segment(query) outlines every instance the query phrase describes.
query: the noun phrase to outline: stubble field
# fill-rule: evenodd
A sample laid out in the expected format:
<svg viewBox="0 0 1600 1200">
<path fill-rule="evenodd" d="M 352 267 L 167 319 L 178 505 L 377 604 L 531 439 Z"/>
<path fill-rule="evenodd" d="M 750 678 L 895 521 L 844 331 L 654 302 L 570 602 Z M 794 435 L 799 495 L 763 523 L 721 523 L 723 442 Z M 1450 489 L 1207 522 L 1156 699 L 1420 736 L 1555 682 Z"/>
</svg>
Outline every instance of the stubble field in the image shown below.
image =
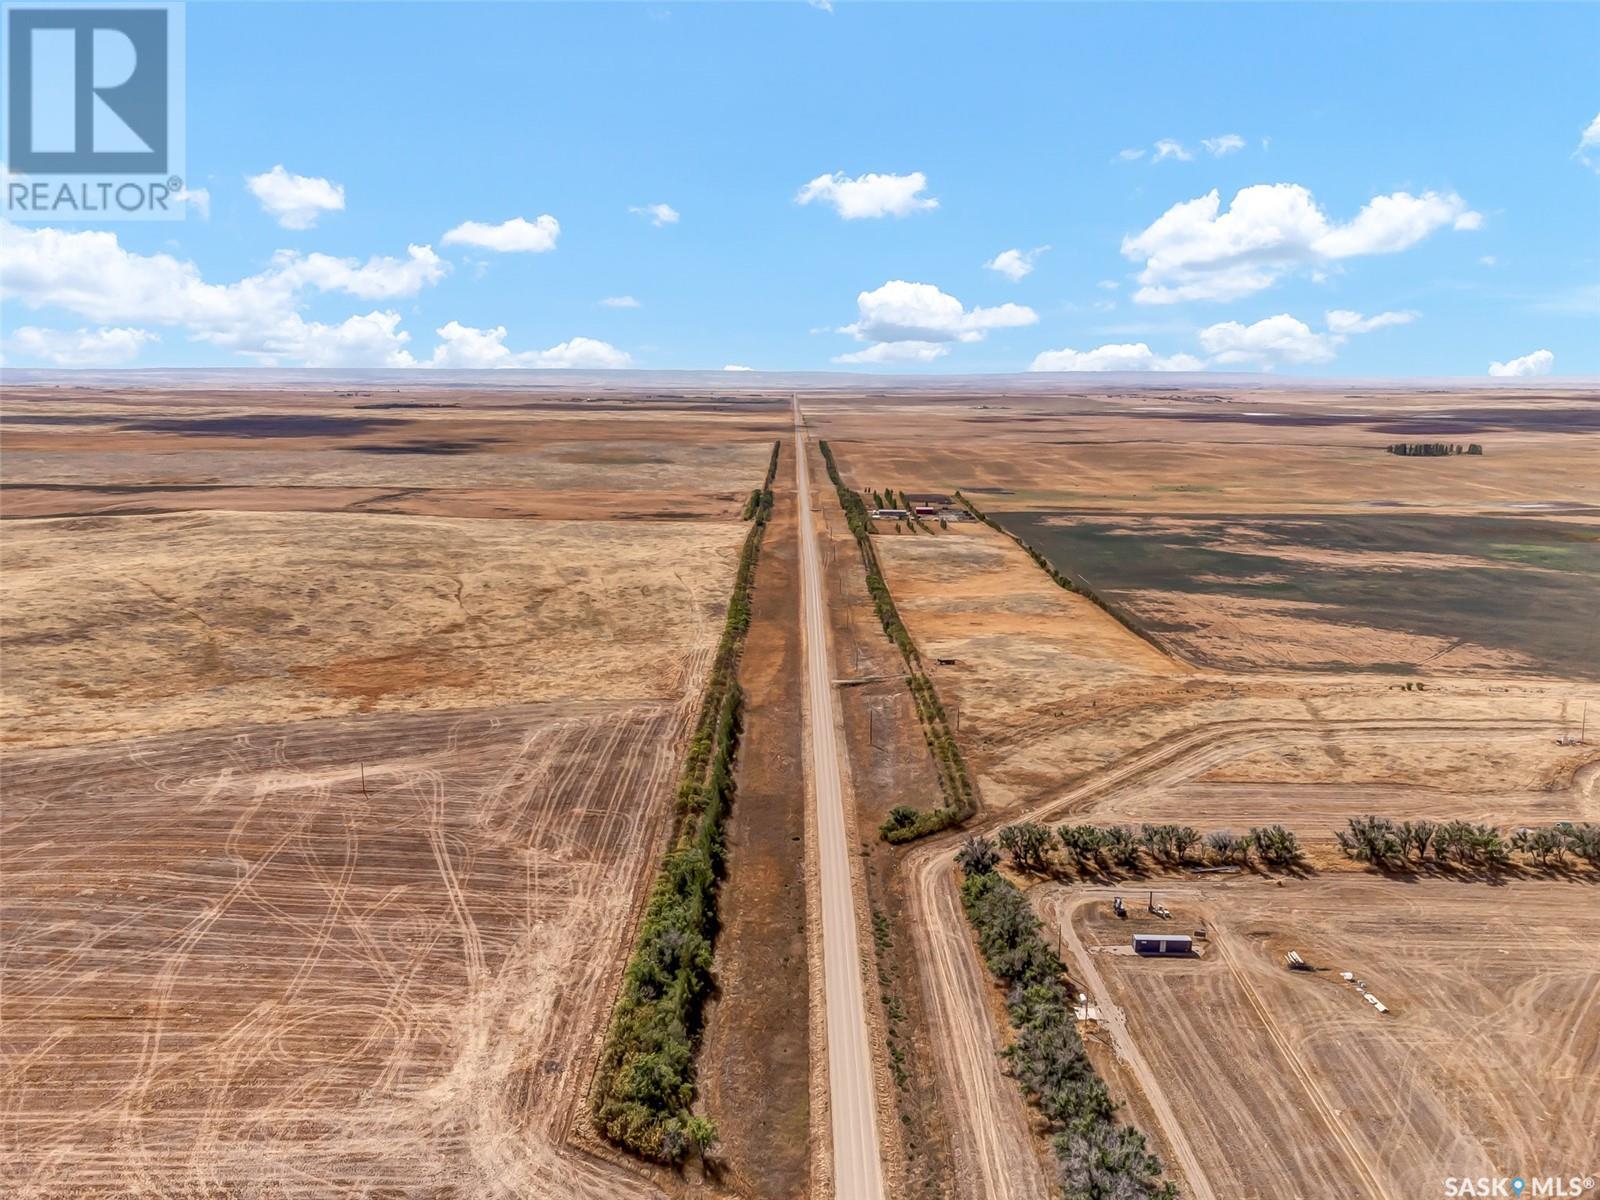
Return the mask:
<svg viewBox="0 0 1600 1200">
<path fill-rule="evenodd" d="M 743 529 L 738 510 L 763 473 L 773 438 L 758 403 L 731 417 L 720 404 L 512 402 L 452 394 L 80 393 L 7 395 L 5 563 L 4 1072 L 0 1077 L 0 1189 L 17 1196 L 641 1195 L 653 1186 L 572 1140 L 642 889 L 661 849 L 684 730 L 720 627 Z"/>
<path fill-rule="evenodd" d="M 1109 895 L 1053 894 L 1040 905 L 1048 920 L 1075 922 L 1075 940 L 1094 961 L 1100 977 L 1172 1111 L 1204 1178 L 1188 1181 L 1193 1195 L 1268 1197 L 1283 1194 L 1285 1180 L 1337 1179 L 1353 1193 L 1395 1200 L 1441 1193 L 1445 1177 L 1584 1176 L 1594 1171 L 1592 1131 L 1600 1120 L 1600 1025 L 1592 1017 L 1600 992 L 1591 949 L 1600 929 L 1593 883 L 1519 882 L 1500 889 L 1434 880 L 1399 888 L 1382 879 L 1332 878 L 1266 888 L 1258 881 L 1161 889 L 1173 920 L 1150 918 L 1136 899 L 1129 921 L 1112 916 Z M 1125 952 L 1133 929 L 1187 931 L 1196 923 L 1209 932 L 1202 958 L 1143 960 Z M 1340 973 L 1349 970 L 1390 1010 L 1381 1015 Z M 1314 970 L 1288 972 L 1283 956 L 1299 951 Z"/>
</svg>

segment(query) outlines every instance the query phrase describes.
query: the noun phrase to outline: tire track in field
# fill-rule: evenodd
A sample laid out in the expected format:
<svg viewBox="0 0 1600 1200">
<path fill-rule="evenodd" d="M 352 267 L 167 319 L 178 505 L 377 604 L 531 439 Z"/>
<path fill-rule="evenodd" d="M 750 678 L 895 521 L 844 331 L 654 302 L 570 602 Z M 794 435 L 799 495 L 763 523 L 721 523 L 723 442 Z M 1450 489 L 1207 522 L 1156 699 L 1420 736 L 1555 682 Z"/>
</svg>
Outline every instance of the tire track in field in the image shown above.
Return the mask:
<svg viewBox="0 0 1600 1200">
<path fill-rule="evenodd" d="M 0 1184 L 24 1196 L 269 1194 L 288 1198 L 461 1191 L 478 1196 L 571 1196 L 591 1200 L 651 1193 L 641 1180 L 566 1143 L 584 1089 L 587 1033 L 603 1023 L 635 893 L 654 864 L 689 704 L 645 704 L 583 705 L 508 722 L 501 716 L 415 721 L 398 759 L 392 734 L 349 743 L 358 728 L 407 729 L 392 717 L 284 735 L 119 747 L 122 774 L 96 779 L 107 754 L 79 758 L 80 781 L 61 770 L 74 756 L 55 752 L 20 773 L 29 792 L 5 845 L 8 880 L 24 893 L 56 876 L 58 861 L 80 863 L 97 891 L 69 905 L 95 915 L 75 928 L 37 920 L 45 899 L 5 911 L 7 1016 L 7 1071 L 0 1081 Z M 117 1087 L 74 1088 L 60 1072 L 107 1037 L 133 1050 Z M 114 977 L 135 1020 L 82 1020 L 91 979 Z M 134 860 L 183 837 L 212 851 L 162 868 L 160 885 Z M 65 799 L 86 779 L 107 796 L 80 810 Z M 244 976 L 218 992 L 208 985 L 233 963 Z M 354 759 L 366 759 L 369 797 L 361 793 Z M 100 844 L 122 844 L 121 860 L 109 864 Z M 136 906 L 135 890 L 172 898 Z M 93 1051 L 104 1064 L 122 1059 L 116 1048 Z"/>
</svg>

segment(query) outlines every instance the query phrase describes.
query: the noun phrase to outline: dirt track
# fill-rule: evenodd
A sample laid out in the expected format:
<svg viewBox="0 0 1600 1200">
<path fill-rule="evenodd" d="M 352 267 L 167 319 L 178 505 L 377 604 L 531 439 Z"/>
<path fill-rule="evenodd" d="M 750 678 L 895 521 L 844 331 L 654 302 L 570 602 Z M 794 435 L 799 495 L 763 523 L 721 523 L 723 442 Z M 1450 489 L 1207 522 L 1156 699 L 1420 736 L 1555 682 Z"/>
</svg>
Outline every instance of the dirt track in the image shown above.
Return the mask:
<svg viewBox="0 0 1600 1200">
<path fill-rule="evenodd" d="M 810 503 L 809 464 L 800 414 L 797 407 L 795 423 L 797 503 L 800 514 L 802 605 L 805 632 L 808 780 L 816 810 L 820 872 L 828 1069 L 833 1156 L 834 1194 L 842 1200 L 871 1200 L 884 1194 L 884 1175 L 877 1130 L 877 1095 L 865 1004 L 862 960 L 857 935 L 858 912 L 848 852 L 837 703 L 835 698 L 818 540 Z"/>
</svg>

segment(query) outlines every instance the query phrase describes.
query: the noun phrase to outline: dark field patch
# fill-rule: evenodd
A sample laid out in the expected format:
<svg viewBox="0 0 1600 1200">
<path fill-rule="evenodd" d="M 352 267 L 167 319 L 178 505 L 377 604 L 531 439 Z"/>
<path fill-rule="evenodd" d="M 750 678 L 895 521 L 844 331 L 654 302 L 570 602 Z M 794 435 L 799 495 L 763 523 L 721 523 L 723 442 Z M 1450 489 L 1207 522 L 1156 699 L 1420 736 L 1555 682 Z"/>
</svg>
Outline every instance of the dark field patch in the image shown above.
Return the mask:
<svg viewBox="0 0 1600 1200">
<path fill-rule="evenodd" d="M 358 436 L 383 429 L 409 425 L 409 421 L 400 418 L 339 416 L 335 415 L 280 413 L 249 413 L 217 417 L 154 417 L 121 424 L 122 431 L 175 433 L 181 436 L 205 436 L 259 438 Z"/>
<path fill-rule="evenodd" d="M 61 426 L 73 426 L 112 425 L 124 419 L 121 414 L 42 414 L 20 413 L 0 413 L 0 424 L 10 425 Z"/>
<path fill-rule="evenodd" d="M 177 484 L 139 483 L 134 484 L 48 483 L 14 483 L 0 482 L 0 493 L 9 491 L 32 492 L 88 493 L 111 495 L 125 495 L 145 493 L 177 493 L 203 491 L 216 491 L 241 486 L 211 483 Z"/>
<path fill-rule="evenodd" d="M 1318 621 L 1458 641 L 1522 656 L 1534 672 L 1600 680 L 1600 527 L 1533 519 L 1446 515 L 1380 514 L 1287 517 L 1198 515 L 1173 526 L 1163 517 L 1084 515 L 1056 511 L 993 513 L 994 519 L 1041 552 L 1063 573 L 1081 582 L 1154 635 L 1193 633 L 1205 627 L 1166 621 L 1141 608 L 1136 592 L 1315 604 Z M 1378 661 L 1297 664 L 1308 669 L 1414 670 L 1422 662 Z M 1360 555 L 1348 563 L 1331 564 L 1297 559 L 1296 551 Z M 1484 563 L 1432 565 L 1404 561 L 1414 554 L 1448 555 Z M 1240 635 L 1220 625 L 1205 632 L 1231 641 Z"/>
<path fill-rule="evenodd" d="M 1422 413 L 1388 417 L 1369 412 L 1332 412 L 1320 413 L 1260 410 L 1247 412 L 1222 410 L 1187 412 L 1140 411 L 1135 414 L 1144 419 L 1212 424 L 1227 423 L 1297 427 L 1361 427 L 1371 432 L 1408 436 L 1436 435 L 1440 440 L 1471 433 L 1498 432 L 1579 433 L 1600 432 L 1600 404 L 1557 408 L 1519 408 L 1475 409 L 1465 412 Z"/>
<path fill-rule="evenodd" d="M 478 438 L 463 440 L 436 439 L 421 441 L 387 443 L 359 444 L 340 448 L 362 453 L 384 455 L 456 455 L 473 453 L 501 443 L 502 439 L 494 438 Z"/>
</svg>

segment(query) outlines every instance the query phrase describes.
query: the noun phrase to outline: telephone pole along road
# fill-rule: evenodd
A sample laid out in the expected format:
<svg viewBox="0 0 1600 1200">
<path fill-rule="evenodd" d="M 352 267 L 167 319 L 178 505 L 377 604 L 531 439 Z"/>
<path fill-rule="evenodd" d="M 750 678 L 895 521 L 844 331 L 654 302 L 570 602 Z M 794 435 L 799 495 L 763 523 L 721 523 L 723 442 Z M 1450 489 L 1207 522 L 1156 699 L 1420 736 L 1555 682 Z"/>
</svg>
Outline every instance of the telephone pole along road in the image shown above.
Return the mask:
<svg viewBox="0 0 1600 1200">
<path fill-rule="evenodd" d="M 797 401 L 794 408 L 797 503 L 799 507 L 803 621 L 807 682 L 806 713 L 810 737 L 811 781 L 816 813 L 821 898 L 826 1033 L 835 1195 L 840 1200 L 882 1200 L 885 1187 L 876 1126 L 875 1093 L 844 815 L 836 698 L 832 683 L 818 539 L 811 509 L 806 438 Z"/>
</svg>

